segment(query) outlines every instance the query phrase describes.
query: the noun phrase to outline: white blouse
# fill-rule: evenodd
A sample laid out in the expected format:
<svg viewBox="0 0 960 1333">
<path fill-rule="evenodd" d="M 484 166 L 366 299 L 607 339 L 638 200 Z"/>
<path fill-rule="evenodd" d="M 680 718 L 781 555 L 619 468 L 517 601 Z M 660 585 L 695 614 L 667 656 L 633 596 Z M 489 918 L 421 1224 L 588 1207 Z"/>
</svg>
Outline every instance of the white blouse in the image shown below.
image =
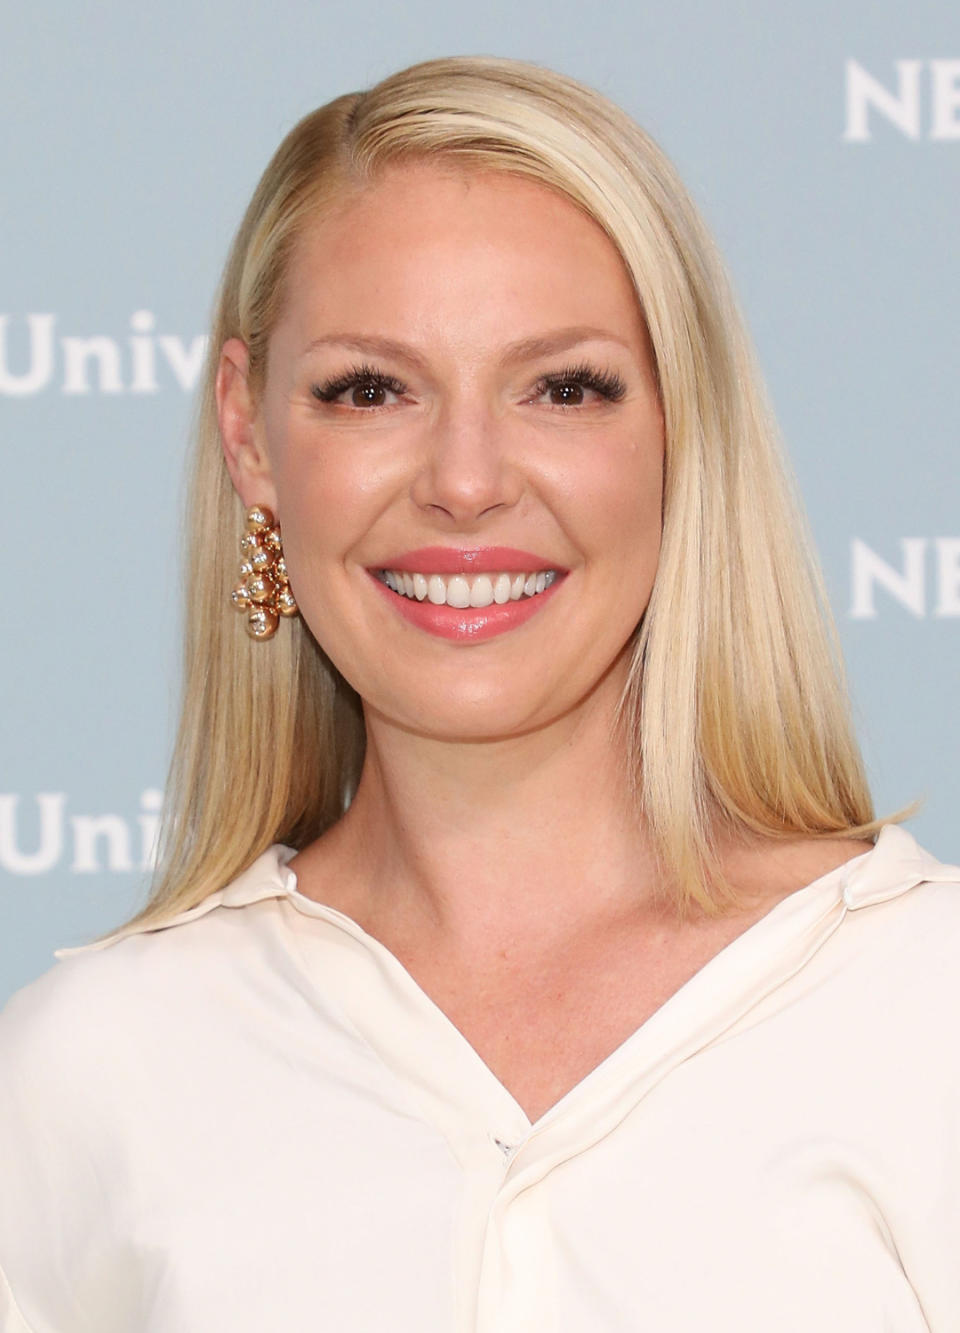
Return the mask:
<svg viewBox="0 0 960 1333">
<path fill-rule="evenodd" d="M 610 1056 L 534 1124 L 393 955 L 349 918 L 299 893 L 286 847 L 274 846 L 233 883 L 160 929 L 119 931 L 109 942 L 59 951 L 60 963 L 14 996 L 0 1016 L 0 1330 L 4 1333 L 695 1333 L 947 1333 L 960 1327 L 960 869 L 940 864 L 899 827 L 885 826 L 874 849 L 789 896 L 713 958 Z"/>
</svg>

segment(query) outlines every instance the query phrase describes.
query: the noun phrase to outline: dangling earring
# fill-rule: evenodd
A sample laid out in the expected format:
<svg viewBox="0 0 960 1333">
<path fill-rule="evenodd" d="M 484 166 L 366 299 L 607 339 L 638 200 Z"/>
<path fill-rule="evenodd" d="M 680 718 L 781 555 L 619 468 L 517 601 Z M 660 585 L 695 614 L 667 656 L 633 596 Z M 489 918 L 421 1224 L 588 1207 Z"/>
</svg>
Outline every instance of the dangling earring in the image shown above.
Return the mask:
<svg viewBox="0 0 960 1333">
<path fill-rule="evenodd" d="M 280 528 L 276 525 L 271 510 L 265 506 L 255 504 L 246 511 L 246 531 L 240 540 L 241 558 L 241 581 L 231 592 L 232 605 L 239 611 L 247 612 L 246 631 L 255 640 L 263 641 L 271 638 L 276 631 L 280 616 L 292 617 L 298 614 L 298 607 L 290 587 L 282 549 Z"/>
</svg>

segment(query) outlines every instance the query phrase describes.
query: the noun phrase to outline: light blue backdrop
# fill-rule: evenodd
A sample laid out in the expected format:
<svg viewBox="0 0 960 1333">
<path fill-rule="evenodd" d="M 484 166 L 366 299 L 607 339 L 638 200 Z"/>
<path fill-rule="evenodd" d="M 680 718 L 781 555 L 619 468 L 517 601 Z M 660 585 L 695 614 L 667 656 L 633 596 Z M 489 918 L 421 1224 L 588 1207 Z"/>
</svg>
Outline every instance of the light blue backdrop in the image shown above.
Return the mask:
<svg viewBox="0 0 960 1333">
<path fill-rule="evenodd" d="M 446 54 L 489 53 L 534 60 L 581 78 L 622 103 L 671 153 L 717 235 L 735 277 L 807 504 L 845 646 L 863 743 L 881 810 L 926 796 L 914 833 L 942 858 L 959 861 L 960 731 L 960 482 L 958 476 L 960 262 L 960 13 L 954 0 L 901 4 L 839 0 L 776 7 L 763 0 L 674 0 L 669 4 L 493 0 L 473 10 L 429 0 L 344 5 L 304 0 L 81 6 L 38 2 L 7 17 L 0 56 L 3 203 L 0 224 L 0 389 L 4 590 L 0 775 L 0 999 L 52 964 L 51 951 L 114 925 L 145 898 L 143 859 L 166 766 L 178 669 L 177 534 L 181 466 L 213 289 L 231 237 L 257 177 L 282 136 L 305 111 L 413 61 Z"/>
</svg>

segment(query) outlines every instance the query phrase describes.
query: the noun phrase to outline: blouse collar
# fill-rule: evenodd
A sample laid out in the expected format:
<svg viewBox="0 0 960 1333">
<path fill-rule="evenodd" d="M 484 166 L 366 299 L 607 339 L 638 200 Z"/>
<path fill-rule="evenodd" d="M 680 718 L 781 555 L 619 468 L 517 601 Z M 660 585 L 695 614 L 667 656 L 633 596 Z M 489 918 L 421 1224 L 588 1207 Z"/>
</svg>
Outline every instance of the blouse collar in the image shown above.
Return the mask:
<svg viewBox="0 0 960 1333">
<path fill-rule="evenodd" d="M 843 864 L 797 892 L 832 887 L 848 909 L 856 909 L 889 900 L 924 882 L 960 882 L 960 867 L 942 863 L 919 846 L 911 833 L 896 824 L 883 825 L 873 849 Z M 102 949 L 128 936 L 171 928 L 203 916 L 218 907 L 241 908 L 269 898 L 286 898 L 304 915 L 319 916 L 355 926 L 345 915 L 300 893 L 295 872 L 287 865 L 297 854 L 297 849 L 275 842 L 227 886 L 213 893 L 196 905 L 160 922 L 128 925 L 93 943 L 54 950 L 56 958 Z"/>
</svg>

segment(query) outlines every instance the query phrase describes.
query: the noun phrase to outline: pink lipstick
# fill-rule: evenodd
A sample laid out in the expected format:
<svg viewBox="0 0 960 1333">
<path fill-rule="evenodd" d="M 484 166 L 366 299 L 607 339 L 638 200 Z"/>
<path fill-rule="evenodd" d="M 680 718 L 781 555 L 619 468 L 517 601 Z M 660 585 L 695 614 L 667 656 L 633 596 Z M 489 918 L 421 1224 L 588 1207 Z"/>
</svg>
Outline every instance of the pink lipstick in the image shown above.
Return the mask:
<svg viewBox="0 0 960 1333">
<path fill-rule="evenodd" d="M 425 547 L 386 558 L 368 571 L 383 597 L 411 624 L 434 635 L 458 642 L 481 642 L 524 624 L 551 600 L 568 573 L 566 569 L 530 552 L 510 547 L 497 546 L 480 548 Z M 521 575 L 530 576 L 553 570 L 553 578 L 541 591 L 481 607 L 460 607 L 432 601 L 426 596 L 409 596 L 388 586 L 385 577 L 389 570 L 393 574 L 407 574 L 407 587 L 411 576 L 418 575 L 421 594 L 426 580 L 435 575 L 472 577 L 481 574 L 510 575 L 516 593 L 515 580 Z"/>
</svg>

